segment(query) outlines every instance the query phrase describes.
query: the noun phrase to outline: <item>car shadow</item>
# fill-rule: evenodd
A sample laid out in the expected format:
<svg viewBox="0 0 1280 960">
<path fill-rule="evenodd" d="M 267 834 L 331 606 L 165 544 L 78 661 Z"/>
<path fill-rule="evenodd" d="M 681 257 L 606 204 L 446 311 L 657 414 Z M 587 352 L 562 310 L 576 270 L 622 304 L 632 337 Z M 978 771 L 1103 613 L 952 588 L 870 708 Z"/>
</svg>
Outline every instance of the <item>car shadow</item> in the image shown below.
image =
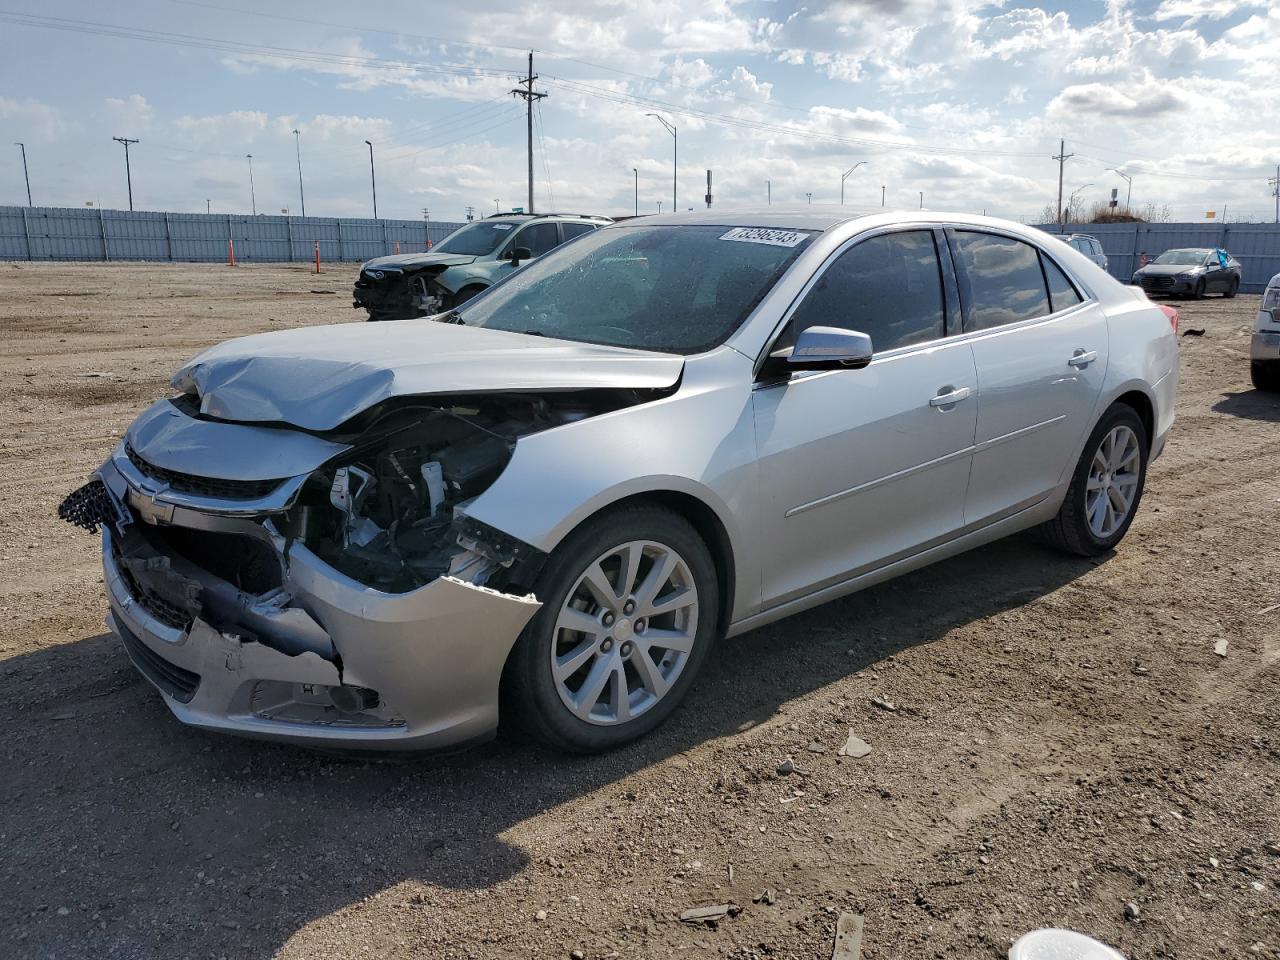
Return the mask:
<svg viewBox="0 0 1280 960">
<path fill-rule="evenodd" d="M 720 644 L 691 691 L 688 704 L 650 737 L 608 755 L 573 758 L 507 739 L 460 754 L 393 763 L 337 759 L 285 746 L 219 737 L 185 728 L 169 715 L 156 692 L 136 675 L 112 637 L 101 635 L 7 659 L 0 671 L 0 712 L 7 734 L 6 786 L 0 821 L 7 862 L 0 896 L 7 905 L 4 938 L 20 956 L 82 955 L 171 956 L 178 941 L 204 956 L 271 956 L 305 925 L 408 879 L 457 891 L 481 891 L 529 869 L 550 869 L 505 836 L 512 828 L 560 804 L 606 789 L 634 772 L 708 741 L 731 737 L 775 717 L 781 706 L 914 646 L 929 644 L 954 628 L 1050 594 L 1105 560 L 1065 557 L 1023 537 L 991 545 Z M 197 900 L 202 927 L 196 933 L 190 907 Z"/>
<path fill-rule="evenodd" d="M 1267 422 L 1280 422 L 1280 394 L 1256 389 L 1223 394 L 1223 399 L 1214 404 L 1211 409 L 1215 412 L 1242 418 Z"/>
</svg>

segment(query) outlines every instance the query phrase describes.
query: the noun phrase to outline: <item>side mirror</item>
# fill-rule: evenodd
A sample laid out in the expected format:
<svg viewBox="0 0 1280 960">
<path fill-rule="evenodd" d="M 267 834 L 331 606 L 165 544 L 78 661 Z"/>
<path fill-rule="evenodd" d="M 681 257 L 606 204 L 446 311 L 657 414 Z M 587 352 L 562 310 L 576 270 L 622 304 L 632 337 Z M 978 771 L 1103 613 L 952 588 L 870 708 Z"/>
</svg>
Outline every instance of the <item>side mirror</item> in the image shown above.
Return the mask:
<svg viewBox="0 0 1280 960">
<path fill-rule="evenodd" d="M 524 247 L 515 247 L 512 252 L 511 256 L 511 260 L 514 264 L 518 264 L 523 260 L 533 259 L 533 254 L 530 248 Z"/>
<path fill-rule="evenodd" d="M 832 327 L 812 326 L 799 333 L 794 346 L 786 356 L 787 363 L 792 366 L 811 369 L 863 368 L 871 362 L 873 355 L 873 345 L 870 336 L 862 332 Z"/>
</svg>

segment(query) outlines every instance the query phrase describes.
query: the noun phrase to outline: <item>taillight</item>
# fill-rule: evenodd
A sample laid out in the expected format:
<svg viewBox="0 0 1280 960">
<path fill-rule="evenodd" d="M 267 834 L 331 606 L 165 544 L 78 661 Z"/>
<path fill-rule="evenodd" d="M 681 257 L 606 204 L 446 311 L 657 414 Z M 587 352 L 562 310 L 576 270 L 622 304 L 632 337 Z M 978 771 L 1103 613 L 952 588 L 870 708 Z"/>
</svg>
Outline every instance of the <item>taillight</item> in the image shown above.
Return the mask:
<svg viewBox="0 0 1280 960">
<path fill-rule="evenodd" d="M 1173 307 L 1163 304 L 1156 304 L 1159 308 L 1168 318 L 1174 332 L 1176 334 L 1178 330 L 1179 318 L 1178 311 Z"/>
</svg>

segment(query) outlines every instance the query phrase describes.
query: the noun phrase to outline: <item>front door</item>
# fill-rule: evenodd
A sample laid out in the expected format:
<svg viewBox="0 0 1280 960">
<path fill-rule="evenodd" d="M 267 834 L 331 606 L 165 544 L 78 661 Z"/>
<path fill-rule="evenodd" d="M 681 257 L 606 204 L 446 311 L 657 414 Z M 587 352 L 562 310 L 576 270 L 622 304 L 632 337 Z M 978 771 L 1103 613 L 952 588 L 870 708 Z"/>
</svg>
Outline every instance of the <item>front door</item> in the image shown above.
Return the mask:
<svg viewBox="0 0 1280 960">
<path fill-rule="evenodd" d="M 763 604 L 767 608 L 864 572 L 946 536 L 961 526 L 976 420 L 976 376 L 970 345 L 947 338 L 947 299 L 933 231 L 920 229 L 885 232 L 858 239 L 828 263 L 801 299 L 780 342 L 785 345 L 807 326 L 834 326 L 861 331 L 871 336 L 876 356 L 864 369 L 793 373 L 789 379 L 761 382 L 753 393 L 764 545 Z"/>
</svg>

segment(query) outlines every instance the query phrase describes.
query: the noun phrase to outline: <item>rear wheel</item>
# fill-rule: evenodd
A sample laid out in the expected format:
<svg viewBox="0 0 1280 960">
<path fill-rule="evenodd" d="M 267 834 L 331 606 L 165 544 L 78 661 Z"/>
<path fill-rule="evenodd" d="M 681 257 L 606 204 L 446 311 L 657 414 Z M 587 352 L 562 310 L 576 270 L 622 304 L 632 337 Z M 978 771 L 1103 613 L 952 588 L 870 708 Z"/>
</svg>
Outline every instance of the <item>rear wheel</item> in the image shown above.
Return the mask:
<svg viewBox="0 0 1280 960">
<path fill-rule="evenodd" d="M 1250 367 L 1251 379 L 1254 387 L 1260 391 L 1275 392 L 1280 391 L 1280 361 L 1252 361 Z"/>
<path fill-rule="evenodd" d="M 1228 288 L 1224 294 L 1225 297 L 1229 299 L 1236 297 L 1240 284 L 1240 278 L 1233 278 Z"/>
<path fill-rule="evenodd" d="M 1038 530 L 1043 539 L 1062 550 L 1084 556 L 1100 555 L 1114 548 L 1125 535 L 1136 513 L 1144 488 L 1149 442 L 1142 420 L 1130 406 L 1116 403 L 1106 411 L 1093 430 L 1073 473 L 1071 482 L 1058 515 Z"/>
<path fill-rule="evenodd" d="M 588 521 L 553 551 L 534 591 L 544 605 L 523 632 L 504 671 L 504 721 L 559 749 L 587 753 L 614 748 L 644 735 L 664 721 L 682 700 L 716 637 L 719 588 L 715 565 L 703 540 L 683 518 L 658 506 L 637 506 L 608 511 Z"/>
</svg>

